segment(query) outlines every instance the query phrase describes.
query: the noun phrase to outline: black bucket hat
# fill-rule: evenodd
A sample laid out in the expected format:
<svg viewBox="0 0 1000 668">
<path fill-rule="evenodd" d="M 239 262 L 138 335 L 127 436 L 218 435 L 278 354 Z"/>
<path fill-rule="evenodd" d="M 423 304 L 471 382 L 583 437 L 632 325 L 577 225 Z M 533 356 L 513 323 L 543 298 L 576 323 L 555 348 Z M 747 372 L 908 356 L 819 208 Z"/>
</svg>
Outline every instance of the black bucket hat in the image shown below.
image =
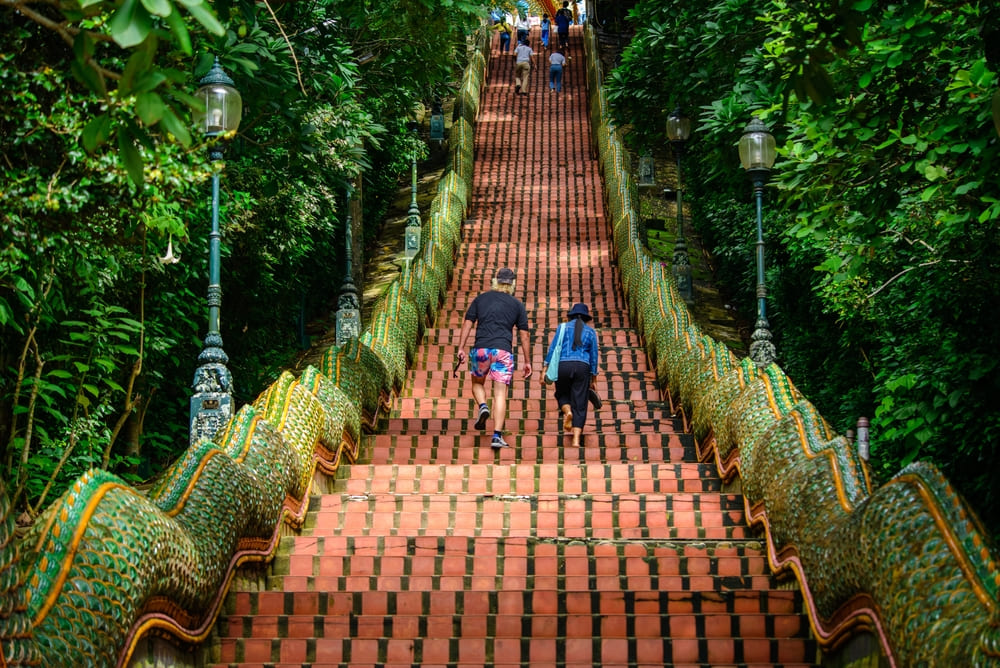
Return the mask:
<svg viewBox="0 0 1000 668">
<path fill-rule="evenodd" d="M 567 317 L 571 319 L 576 316 L 580 316 L 583 321 L 588 322 L 592 320 L 587 305 L 582 303 L 577 303 L 568 311 Z"/>
</svg>

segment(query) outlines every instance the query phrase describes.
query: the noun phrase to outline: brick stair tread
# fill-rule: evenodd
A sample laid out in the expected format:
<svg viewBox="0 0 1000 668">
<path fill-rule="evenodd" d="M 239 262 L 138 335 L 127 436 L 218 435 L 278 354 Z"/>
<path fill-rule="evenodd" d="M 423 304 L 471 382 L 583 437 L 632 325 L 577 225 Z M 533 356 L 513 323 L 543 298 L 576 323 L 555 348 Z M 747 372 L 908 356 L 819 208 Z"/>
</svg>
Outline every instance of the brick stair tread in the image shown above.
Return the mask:
<svg viewBox="0 0 1000 668">
<path fill-rule="evenodd" d="M 311 513 L 306 526 L 316 533 L 366 535 L 450 535 L 463 530 L 475 535 L 588 538 L 697 539 L 721 540 L 750 538 L 753 534 L 746 525 L 742 500 L 731 495 L 678 493 L 657 495 L 648 493 L 599 494 L 580 494 L 538 493 L 530 495 L 512 493 L 460 494 L 441 493 L 433 494 L 364 493 L 352 495 L 326 495 L 320 508 Z"/>
<path fill-rule="evenodd" d="M 633 503 L 640 503 L 646 513 L 691 511 L 714 512 L 743 511 L 742 496 L 738 494 L 677 492 L 665 493 L 624 491 L 620 492 L 594 492 L 536 491 L 529 493 L 519 493 L 516 489 L 500 490 L 495 488 L 489 492 L 441 491 L 433 493 L 393 491 L 323 494 L 319 508 L 310 505 L 310 511 L 320 513 L 343 508 L 348 504 L 366 501 L 380 509 L 378 504 L 388 504 L 405 513 L 411 505 L 421 504 L 427 509 L 450 508 L 456 512 L 467 512 L 470 506 L 475 506 L 481 512 L 505 511 L 510 512 L 522 510 L 520 504 L 528 504 L 533 509 L 558 504 L 561 512 L 571 513 L 584 512 L 578 505 L 585 504 L 597 507 L 613 507 L 618 511 Z M 503 508 L 496 508 L 497 504 L 505 504 Z"/>
<path fill-rule="evenodd" d="M 415 410 L 413 399 L 434 400 L 442 404 L 440 417 L 451 416 L 456 409 L 463 411 L 476 407 L 471 390 L 472 384 L 470 377 L 461 375 L 457 378 L 451 375 L 450 363 L 439 373 L 425 377 L 409 376 L 410 381 L 399 391 L 391 407 L 402 417 L 407 417 L 405 410 Z M 639 410 L 649 412 L 651 417 L 663 417 L 666 412 L 669 416 L 669 405 L 661 401 L 649 386 L 642 387 L 641 379 L 634 376 L 630 379 L 616 378 L 609 382 L 598 379 L 594 387 L 605 402 L 619 409 Z M 508 390 L 508 412 L 513 415 L 518 410 L 547 410 L 558 411 L 553 385 L 547 383 L 543 388 L 538 381 L 539 375 L 534 374 L 530 379 L 516 378 Z M 424 407 L 436 407 L 437 405 L 424 401 Z M 587 411 L 600 413 L 601 409 L 595 409 L 591 406 Z M 487 396 L 487 401 L 494 404 L 492 396 Z"/>
<path fill-rule="evenodd" d="M 742 667 L 776 668 L 811 667 L 817 665 L 800 661 L 811 643 L 803 638 L 749 639 L 745 642 L 732 638 L 644 638 L 544 637 L 531 639 L 517 638 L 333 638 L 296 639 L 288 643 L 298 643 L 287 651 L 279 641 L 264 639 L 237 640 L 223 645 L 223 663 L 211 665 L 271 668 L 333 667 L 344 668 L 412 668 L 417 665 L 427 668 L 481 668 L 486 665 L 496 668 L 522 668 L 527 665 L 542 668 L 592 668 L 597 665 L 612 668 L 665 665 L 679 668 L 711 666 L 715 668 Z M 282 662 L 282 656 L 298 656 L 300 660 Z M 239 663 L 228 663 L 238 655 Z"/>
<path fill-rule="evenodd" d="M 229 599 L 228 622 L 251 615 L 346 615 L 359 614 L 364 603 L 369 600 L 381 610 L 380 614 L 398 614 L 420 610 L 422 614 L 465 614 L 474 609 L 480 613 L 512 609 L 523 609 L 523 600 L 529 591 L 498 591 L 469 593 L 434 591 L 357 591 L 311 591 L 294 592 L 272 591 L 238 591 Z M 668 614 L 719 614 L 727 612 L 741 614 L 793 614 L 801 598 L 799 592 L 792 590 L 763 590 L 735 589 L 714 591 L 659 591 L 648 597 L 647 602 L 654 599 L 666 603 Z M 607 611 L 624 610 L 624 601 L 620 591 L 606 594 L 588 591 L 564 595 L 563 607 L 566 611 L 586 609 L 587 601 L 594 598 L 607 598 Z"/>
<path fill-rule="evenodd" d="M 521 462 L 509 465 L 477 464 L 424 464 L 400 465 L 354 464 L 338 484 L 337 491 L 348 494 L 362 494 L 370 492 L 434 493 L 453 492 L 508 494 L 529 494 L 559 492 L 571 494 L 598 493 L 628 493 L 721 492 L 721 481 L 715 476 L 714 464 L 683 462 L 666 464 L 648 463 L 617 463 L 595 462 L 579 464 L 542 464 Z M 311 498 L 310 508 L 317 511 L 325 501 L 319 496 Z"/>
<path fill-rule="evenodd" d="M 282 537 L 282 548 L 295 549 L 288 559 L 330 556 L 363 559 L 368 564 L 388 556 L 393 558 L 393 568 L 398 568 L 398 559 L 411 559 L 416 556 L 425 560 L 423 567 L 427 573 L 433 573 L 436 564 L 447 559 L 451 569 L 464 574 L 466 565 L 476 571 L 479 565 L 469 563 L 469 559 L 495 560 L 502 567 L 508 559 L 516 561 L 522 575 L 524 563 L 530 561 L 535 573 L 543 566 L 565 573 L 578 575 L 590 573 L 589 560 L 603 564 L 593 569 L 594 574 L 611 574 L 712 575 L 737 576 L 751 574 L 761 575 L 767 572 L 765 546 L 761 540 L 679 540 L 667 538 L 621 539 L 554 539 L 535 536 L 475 536 L 454 534 L 438 536 L 350 535 L 314 535 Z M 497 574 L 496 568 L 480 572 Z"/>
<path fill-rule="evenodd" d="M 283 538 L 284 555 L 275 560 L 271 582 L 285 592 L 317 592 L 404 591 L 414 593 L 434 591 L 461 592 L 511 592 L 526 596 L 539 592 L 580 593 L 617 600 L 622 594 L 646 601 L 664 591 L 695 591 L 701 594 L 744 590 L 775 591 L 773 577 L 769 574 L 764 547 L 758 540 L 700 540 L 644 539 L 640 540 L 570 539 L 555 540 L 540 535 L 466 536 L 332 535 Z"/>
<path fill-rule="evenodd" d="M 455 448 L 450 451 L 429 447 L 425 449 L 382 448 L 374 449 L 366 457 L 376 463 L 389 464 L 425 464 L 446 461 L 469 464 L 524 461 L 555 463 L 569 461 L 573 458 L 580 462 L 605 462 L 624 463 L 638 461 L 669 463 L 693 460 L 693 447 L 688 448 L 604 447 L 586 445 L 588 439 L 585 432 L 584 447 L 573 447 L 569 442 L 569 437 L 564 437 L 565 445 L 548 445 L 544 447 L 522 444 L 515 447 L 498 450 L 491 449 L 490 435 L 481 436 L 478 446 Z"/>
<path fill-rule="evenodd" d="M 473 424 L 478 417 L 478 410 L 471 397 L 451 396 L 400 396 L 382 419 L 435 419 L 439 416 L 446 415 L 456 418 L 466 417 Z M 562 419 L 557 403 L 554 399 L 510 396 L 508 400 L 507 418 L 517 422 L 536 420 L 548 420 L 547 431 L 557 431 Z M 588 408 L 588 421 L 593 423 L 602 431 L 603 418 L 658 421 L 663 419 L 663 409 L 659 407 L 648 407 L 644 398 L 636 401 L 609 399 L 601 409 Z M 446 394 L 457 395 L 453 390 Z"/>
<path fill-rule="evenodd" d="M 434 380 L 450 381 L 454 379 L 455 349 L 451 348 L 440 354 L 423 351 L 415 361 L 421 364 L 419 369 L 407 371 L 406 377 L 408 382 Z M 617 388 L 639 384 L 649 397 L 651 401 L 655 401 L 657 377 L 652 369 L 639 368 L 639 363 L 629 365 L 636 367 L 624 370 L 615 370 L 611 376 L 601 372 L 597 379 L 598 387 L 605 388 L 612 387 Z M 460 372 L 456 378 L 463 379 L 468 376 Z M 538 385 L 537 376 L 533 380 L 534 384 Z"/>
<path fill-rule="evenodd" d="M 630 440 L 633 435 L 639 435 L 644 443 L 654 443 L 663 436 L 672 437 L 670 442 L 680 442 L 680 434 L 676 433 L 677 419 L 669 416 L 643 419 L 634 419 L 626 413 L 621 419 L 610 415 L 608 420 L 602 417 L 603 408 L 588 418 L 589 424 L 584 426 L 584 434 L 599 435 L 604 442 L 613 443 Z M 469 431 L 474 422 L 470 406 L 462 414 L 449 417 L 381 417 L 383 432 L 377 435 L 427 434 L 461 437 L 475 430 Z M 515 439 L 528 438 L 540 435 L 558 435 L 560 431 L 560 421 L 555 411 L 546 411 L 546 417 L 522 418 L 509 410 L 504 433 Z"/>
<path fill-rule="evenodd" d="M 559 638 L 690 638 L 765 638 L 775 640 L 804 637 L 802 616 L 796 613 L 745 613 L 739 617 L 734 629 L 732 610 L 713 613 L 690 613 L 663 615 L 658 609 L 641 612 L 616 612 L 613 618 L 600 611 L 578 606 L 578 610 L 561 612 L 498 612 L 447 614 L 416 613 L 353 613 L 341 615 L 256 615 L 249 630 L 253 637 L 316 638 L 326 637 L 375 638 L 500 638 L 504 637 Z M 647 607 L 660 606 L 660 599 L 649 599 Z M 538 631 L 529 635 L 524 633 L 525 627 Z"/>
<path fill-rule="evenodd" d="M 548 526 L 526 520 L 492 521 L 475 521 L 475 517 L 468 519 L 460 517 L 453 520 L 445 512 L 441 517 L 430 513 L 426 518 L 419 516 L 403 523 L 383 522 L 388 526 L 367 526 L 368 522 L 362 522 L 361 529 L 348 518 L 342 527 L 333 528 L 319 519 L 312 529 L 332 535 L 344 535 L 344 531 L 356 536 L 402 536 L 407 537 L 442 536 L 462 532 L 477 537 L 534 537 L 547 539 L 616 540 L 626 539 L 651 540 L 741 540 L 753 538 L 753 533 L 744 527 L 724 523 L 719 526 L 710 525 L 680 526 L 664 528 L 600 526 L 592 527 L 572 527 Z M 372 524 L 381 524 L 373 519 Z"/>
</svg>

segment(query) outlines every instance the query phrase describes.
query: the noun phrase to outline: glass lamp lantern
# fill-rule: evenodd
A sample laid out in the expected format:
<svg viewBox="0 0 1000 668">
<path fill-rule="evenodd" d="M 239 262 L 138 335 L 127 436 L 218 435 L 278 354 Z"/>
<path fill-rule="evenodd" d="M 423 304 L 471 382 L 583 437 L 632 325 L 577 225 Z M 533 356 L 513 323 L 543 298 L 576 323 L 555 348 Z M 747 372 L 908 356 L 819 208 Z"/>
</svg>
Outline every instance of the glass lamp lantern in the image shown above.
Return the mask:
<svg viewBox="0 0 1000 668">
<path fill-rule="evenodd" d="M 755 116 L 747 125 L 739 141 L 739 155 L 743 167 L 755 182 L 765 183 L 776 158 L 776 144 L 774 138 L 760 119 Z"/>
<path fill-rule="evenodd" d="M 193 113 L 195 125 L 207 136 L 218 136 L 234 131 L 239 127 L 242 114 L 242 99 L 232 80 L 221 67 L 217 57 L 211 69 L 200 81 L 201 86 L 194 95 L 204 104 L 204 110 L 198 109 Z"/>
<path fill-rule="evenodd" d="M 678 106 L 669 116 L 666 123 L 666 132 L 668 139 L 672 142 L 682 142 L 687 141 L 691 133 L 691 120 L 682 114 L 681 110 Z"/>
</svg>

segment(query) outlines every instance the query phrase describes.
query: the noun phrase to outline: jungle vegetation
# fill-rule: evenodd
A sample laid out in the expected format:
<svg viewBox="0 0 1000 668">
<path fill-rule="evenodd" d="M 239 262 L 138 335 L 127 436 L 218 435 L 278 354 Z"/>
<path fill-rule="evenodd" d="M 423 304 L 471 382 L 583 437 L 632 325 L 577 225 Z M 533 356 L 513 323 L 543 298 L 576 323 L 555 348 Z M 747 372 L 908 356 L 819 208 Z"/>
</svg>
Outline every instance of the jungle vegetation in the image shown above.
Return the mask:
<svg viewBox="0 0 1000 668">
<path fill-rule="evenodd" d="M 207 258 L 212 171 L 222 169 L 222 335 L 234 378 L 237 405 L 251 401 L 292 359 L 300 343 L 301 322 L 330 313 L 344 277 L 345 199 L 349 185 L 363 191 L 363 236 L 373 238 L 402 171 L 408 171 L 412 152 L 427 150 L 406 125 L 416 105 L 447 95 L 460 79 L 467 55 L 467 39 L 485 16 L 480 4 L 463 0 L 216 0 L 0 0 L 0 306 L 0 468 L 14 505 L 27 522 L 91 466 L 110 470 L 135 483 L 150 478 L 188 447 L 188 396 L 207 324 Z M 244 116 L 236 136 L 226 138 L 224 164 L 209 162 L 205 139 L 192 131 L 193 93 L 217 56 L 243 96 Z"/>
<path fill-rule="evenodd" d="M 631 148 L 669 154 L 664 121 L 678 105 L 694 121 L 684 160 L 685 202 L 692 206 L 694 224 L 718 264 L 718 277 L 751 324 L 755 313 L 755 214 L 751 186 L 740 165 L 736 143 L 753 114 L 759 116 L 776 136 L 778 152 L 763 206 L 768 314 L 780 365 L 840 434 L 852 429 L 861 415 L 871 419 L 871 463 L 882 481 L 917 459 L 934 462 L 977 510 L 993 535 L 1000 533 L 1000 491 L 994 481 L 1000 469 L 1000 321 L 1000 151 L 992 114 L 999 115 L 997 92 L 1000 67 L 1000 14 L 995 3 L 854 1 L 641 0 L 628 15 L 636 35 L 607 79 L 615 123 L 627 128 Z"/>
</svg>

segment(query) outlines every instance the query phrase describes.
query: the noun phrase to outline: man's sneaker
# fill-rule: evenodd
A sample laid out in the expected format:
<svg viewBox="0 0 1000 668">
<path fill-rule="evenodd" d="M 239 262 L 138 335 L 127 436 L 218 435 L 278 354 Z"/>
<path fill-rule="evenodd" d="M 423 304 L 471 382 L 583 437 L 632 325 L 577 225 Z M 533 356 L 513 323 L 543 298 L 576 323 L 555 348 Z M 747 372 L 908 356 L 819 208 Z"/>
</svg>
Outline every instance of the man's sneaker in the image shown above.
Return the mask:
<svg viewBox="0 0 1000 668">
<path fill-rule="evenodd" d="M 479 430 L 483 430 L 485 428 L 487 419 L 490 417 L 490 411 L 488 407 L 484 406 L 479 409 L 478 419 L 475 424 L 475 428 Z"/>
<path fill-rule="evenodd" d="M 494 435 L 491 442 L 491 447 L 494 449 L 500 449 L 512 447 L 501 437 L 503 436 Z"/>
</svg>

